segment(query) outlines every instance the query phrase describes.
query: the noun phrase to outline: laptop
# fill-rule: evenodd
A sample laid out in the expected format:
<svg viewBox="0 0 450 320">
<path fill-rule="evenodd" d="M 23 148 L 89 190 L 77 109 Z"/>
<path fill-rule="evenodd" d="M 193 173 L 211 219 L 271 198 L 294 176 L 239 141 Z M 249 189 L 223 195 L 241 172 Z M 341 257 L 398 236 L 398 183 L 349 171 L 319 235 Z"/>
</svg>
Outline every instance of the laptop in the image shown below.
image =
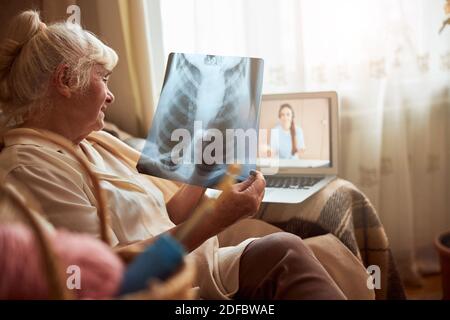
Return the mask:
<svg viewBox="0 0 450 320">
<path fill-rule="evenodd" d="M 338 172 L 338 101 L 337 92 L 315 92 L 263 95 L 260 110 L 257 169 L 262 172 L 266 180 L 266 188 L 263 202 L 270 203 L 301 203 L 323 188 L 337 176 Z M 206 193 L 209 196 L 218 197 L 218 190 L 208 189 Z"/>
<path fill-rule="evenodd" d="M 264 174 L 266 181 L 266 188 L 263 202 L 278 203 L 299 203 L 305 200 L 323 188 L 338 175 L 338 100 L 336 92 L 311 92 L 309 93 L 299 93 L 263 95 L 259 125 L 260 134 L 258 156 L 258 169 Z M 294 140 L 297 147 L 292 148 Z"/>
</svg>

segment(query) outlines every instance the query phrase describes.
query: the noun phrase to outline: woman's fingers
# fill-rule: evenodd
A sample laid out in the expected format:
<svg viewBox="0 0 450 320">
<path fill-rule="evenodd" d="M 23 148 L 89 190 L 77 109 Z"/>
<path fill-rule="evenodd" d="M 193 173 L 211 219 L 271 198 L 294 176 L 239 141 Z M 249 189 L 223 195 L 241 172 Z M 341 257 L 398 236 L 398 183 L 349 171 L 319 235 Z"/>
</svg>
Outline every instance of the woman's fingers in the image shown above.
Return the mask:
<svg viewBox="0 0 450 320">
<path fill-rule="evenodd" d="M 256 183 L 257 187 L 257 191 L 259 192 L 262 186 L 262 189 L 266 188 L 265 187 L 265 181 L 264 177 L 261 173 L 261 172 L 254 170 L 255 174 L 254 175 L 250 175 L 246 180 L 241 182 L 234 185 L 237 191 L 241 192 L 249 188 L 251 185 Z"/>
<path fill-rule="evenodd" d="M 241 192 L 241 194 L 245 195 L 247 199 L 246 201 L 250 206 L 250 212 L 247 213 L 251 215 L 258 210 L 262 200 L 264 196 L 264 192 L 266 184 L 263 175 L 258 171 L 254 176 L 250 184 L 246 189 Z"/>
<path fill-rule="evenodd" d="M 236 190 L 240 192 L 248 188 L 252 183 L 254 179 L 254 177 L 253 176 L 249 176 L 247 179 L 241 182 L 234 184 L 235 191 Z"/>
<path fill-rule="evenodd" d="M 221 195 L 218 200 L 218 204 L 221 210 L 228 213 L 233 212 L 233 217 L 229 216 L 230 220 L 230 223 L 234 223 L 238 219 L 255 214 L 259 208 L 264 194 L 265 185 L 266 185 L 264 177 L 260 172 L 256 172 L 256 173 L 243 182 L 233 185 L 231 192 Z"/>
<path fill-rule="evenodd" d="M 264 177 L 260 172 L 256 172 L 256 174 L 249 182 L 249 186 L 245 189 L 241 191 L 246 192 L 251 192 L 257 194 L 255 195 L 259 195 L 264 192 L 264 191 L 266 184 Z"/>
</svg>

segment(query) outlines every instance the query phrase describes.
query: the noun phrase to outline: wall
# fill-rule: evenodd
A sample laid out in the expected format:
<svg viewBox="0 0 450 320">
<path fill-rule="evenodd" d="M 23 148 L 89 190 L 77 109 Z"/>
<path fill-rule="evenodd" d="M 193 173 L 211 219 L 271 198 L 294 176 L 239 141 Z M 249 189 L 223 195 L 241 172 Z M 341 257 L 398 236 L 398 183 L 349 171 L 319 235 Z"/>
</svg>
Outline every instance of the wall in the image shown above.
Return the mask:
<svg viewBox="0 0 450 320">
<path fill-rule="evenodd" d="M 24 10 L 29 9 L 36 9 L 40 10 L 42 8 L 42 4 L 43 0 L 24 0 L 10 1 L 2 0 L 0 3 L 0 21 L 2 22 L 0 25 L 0 39 L 2 39 L 5 35 L 8 24 L 12 17 Z"/>
</svg>

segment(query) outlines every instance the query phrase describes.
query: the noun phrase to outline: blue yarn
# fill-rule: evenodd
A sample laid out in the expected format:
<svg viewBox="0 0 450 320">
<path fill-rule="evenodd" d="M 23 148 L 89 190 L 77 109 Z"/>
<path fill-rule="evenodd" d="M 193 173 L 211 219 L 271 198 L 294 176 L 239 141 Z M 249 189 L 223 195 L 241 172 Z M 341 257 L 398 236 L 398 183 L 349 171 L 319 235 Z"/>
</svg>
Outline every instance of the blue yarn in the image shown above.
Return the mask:
<svg viewBox="0 0 450 320">
<path fill-rule="evenodd" d="M 148 283 L 153 279 L 165 280 L 180 266 L 186 253 L 183 247 L 178 241 L 168 234 L 163 234 L 151 245 L 146 250 L 133 260 L 133 261 L 127 268 L 124 274 L 119 295 L 122 295 L 143 290 L 148 288 Z"/>
</svg>

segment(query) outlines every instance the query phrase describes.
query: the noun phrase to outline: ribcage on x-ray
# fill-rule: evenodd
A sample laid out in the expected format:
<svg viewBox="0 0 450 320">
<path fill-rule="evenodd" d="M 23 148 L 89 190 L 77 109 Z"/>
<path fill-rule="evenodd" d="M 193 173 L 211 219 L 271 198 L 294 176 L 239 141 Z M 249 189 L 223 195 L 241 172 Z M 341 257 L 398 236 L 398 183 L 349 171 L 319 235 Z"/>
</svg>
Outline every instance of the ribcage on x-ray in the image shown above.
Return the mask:
<svg viewBox="0 0 450 320">
<path fill-rule="evenodd" d="M 224 144 L 222 148 L 222 165 L 218 164 L 207 164 L 203 160 L 201 164 L 197 164 L 196 167 L 195 174 L 201 177 L 207 177 L 216 176 L 214 172 L 224 171 L 227 161 L 232 159 L 227 159 L 227 155 L 235 154 L 235 143 L 225 143 L 226 133 L 226 129 L 240 128 L 241 126 L 239 114 L 239 109 L 242 105 L 242 90 L 248 90 L 248 86 L 246 83 L 247 64 L 245 59 L 241 59 L 236 65 L 224 72 L 224 80 L 225 90 L 222 105 L 213 119 L 208 123 L 207 128 L 218 129 L 222 134 Z M 203 150 L 209 142 L 203 142 Z"/>
<path fill-rule="evenodd" d="M 176 164 L 172 161 L 171 152 L 175 145 L 179 143 L 178 141 L 171 141 L 171 136 L 174 130 L 179 128 L 183 128 L 189 131 L 192 137 L 195 117 L 197 106 L 196 99 L 198 91 L 198 87 L 201 81 L 201 73 L 199 69 L 188 61 L 183 55 L 179 55 L 179 58 L 175 66 L 177 72 L 173 74 L 180 75 L 176 82 L 176 87 L 173 93 L 173 98 L 169 100 L 165 115 L 163 118 L 165 126 L 160 128 L 157 139 L 157 143 L 159 147 L 159 152 L 161 156 L 161 163 L 165 165 L 168 170 L 176 170 L 181 164 Z M 184 156 L 181 152 L 180 156 Z"/>
<path fill-rule="evenodd" d="M 230 57 L 176 53 L 169 56 L 166 74 L 157 109 L 148 138 L 137 167 L 139 171 L 168 179 L 206 186 L 214 186 L 225 174 L 227 164 L 237 161 L 244 164 L 242 175 L 248 174 L 246 153 L 242 159 L 242 149 L 250 149 L 235 140 L 235 129 L 245 130 L 255 128 L 257 117 L 255 103 L 261 84 L 258 79 L 262 79 L 261 63 L 251 58 Z M 221 142 L 206 139 L 205 132 L 211 139 L 222 138 Z M 232 129 L 232 135 L 227 135 L 227 129 Z M 190 139 L 185 138 L 188 132 Z M 185 130 L 176 132 L 177 129 Z"/>
</svg>

